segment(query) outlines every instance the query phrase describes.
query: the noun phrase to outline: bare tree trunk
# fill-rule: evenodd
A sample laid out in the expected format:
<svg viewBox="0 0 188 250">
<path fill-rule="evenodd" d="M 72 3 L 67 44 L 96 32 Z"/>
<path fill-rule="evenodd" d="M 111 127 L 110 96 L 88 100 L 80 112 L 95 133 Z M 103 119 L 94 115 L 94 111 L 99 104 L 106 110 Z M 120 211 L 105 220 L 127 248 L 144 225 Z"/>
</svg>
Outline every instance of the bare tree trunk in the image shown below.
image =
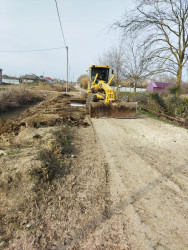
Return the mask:
<svg viewBox="0 0 188 250">
<path fill-rule="evenodd" d="M 178 65 L 177 78 L 177 86 L 180 87 L 181 80 L 182 76 L 182 66 Z"/>
<path fill-rule="evenodd" d="M 133 90 L 133 95 L 135 99 L 136 93 L 136 83 L 134 83 Z"/>
<path fill-rule="evenodd" d="M 133 90 L 133 95 L 135 99 L 136 96 L 136 89 L 138 81 L 138 77 L 135 77 L 134 81 Z"/>
<path fill-rule="evenodd" d="M 119 83 L 118 78 L 116 82 L 117 93 L 119 93 Z"/>
<path fill-rule="evenodd" d="M 118 69 L 117 71 L 117 76 L 116 74 L 117 82 L 117 93 L 119 93 L 119 78 Z"/>
</svg>

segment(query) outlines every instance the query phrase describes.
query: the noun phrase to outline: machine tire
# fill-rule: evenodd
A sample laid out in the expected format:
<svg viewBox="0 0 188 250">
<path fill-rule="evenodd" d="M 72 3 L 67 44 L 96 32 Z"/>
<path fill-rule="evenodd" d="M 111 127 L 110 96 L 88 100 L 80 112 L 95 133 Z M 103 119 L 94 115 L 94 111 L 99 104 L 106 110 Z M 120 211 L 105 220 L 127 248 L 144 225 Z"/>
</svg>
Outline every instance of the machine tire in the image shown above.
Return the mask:
<svg viewBox="0 0 188 250">
<path fill-rule="evenodd" d="M 89 94 L 86 101 L 86 108 L 89 113 L 89 107 L 91 102 L 96 102 L 97 100 L 97 98 L 95 94 Z"/>
</svg>

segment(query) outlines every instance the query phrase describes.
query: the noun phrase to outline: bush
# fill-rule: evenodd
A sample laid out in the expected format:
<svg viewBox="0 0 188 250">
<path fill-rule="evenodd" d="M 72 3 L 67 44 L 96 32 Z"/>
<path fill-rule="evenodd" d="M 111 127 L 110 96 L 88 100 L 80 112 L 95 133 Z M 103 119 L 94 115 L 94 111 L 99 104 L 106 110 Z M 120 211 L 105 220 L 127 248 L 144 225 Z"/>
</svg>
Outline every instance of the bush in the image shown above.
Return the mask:
<svg viewBox="0 0 188 250">
<path fill-rule="evenodd" d="M 168 91 L 170 92 L 168 93 L 176 96 L 179 96 L 180 95 L 182 91 L 180 87 L 176 85 L 174 86 L 169 87 Z"/>
<path fill-rule="evenodd" d="M 172 96 L 170 97 L 168 97 L 167 101 L 170 111 L 171 115 L 175 116 L 180 115 L 185 111 L 184 103 L 182 99 L 180 97 Z"/>
<path fill-rule="evenodd" d="M 173 86 L 169 88 L 169 94 L 171 94 L 172 95 L 167 98 L 167 101 L 170 111 L 173 116 L 185 117 L 188 111 L 188 103 L 187 98 L 181 98 L 180 95 L 182 93 L 182 89 L 178 86 Z"/>
<path fill-rule="evenodd" d="M 186 121 L 188 121 L 188 98 L 182 98 L 181 95 L 182 89 L 177 86 L 171 86 L 168 91 L 169 93 L 167 97 L 165 99 L 160 92 L 155 92 L 149 93 L 149 98 L 148 105 L 150 110 L 157 112 L 161 112 L 167 115 L 179 118 L 183 118 Z"/>
<path fill-rule="evenodd" d="M 72 152 L 73 148 L 72 143 L 73 137 L 71 128 L 67 126 L 63 127 L 62 127 L 60 131 L 54 132 L 57 141 L 61 147 L 61 153 L 64 154 L 70 154 Z"/>
<path fill-rule="evenodd" d="M 138 102 L 140 104 L 146 105 L 148 101 L 148 94 L 146 93 L 136 93 L 136 95 L 134 99 L 134 101 Z"/>
<path fill-rule="evenodd" d="M 153 92 L 149 94 L 150 99 L 150 103 L 151 107 L 153 103 L 157 112 L 158 111 L 166 112 L 168 109 L 167 105 L 164 99 L 160 94 L 161 93 L 155 92 Z"/>
</svg>

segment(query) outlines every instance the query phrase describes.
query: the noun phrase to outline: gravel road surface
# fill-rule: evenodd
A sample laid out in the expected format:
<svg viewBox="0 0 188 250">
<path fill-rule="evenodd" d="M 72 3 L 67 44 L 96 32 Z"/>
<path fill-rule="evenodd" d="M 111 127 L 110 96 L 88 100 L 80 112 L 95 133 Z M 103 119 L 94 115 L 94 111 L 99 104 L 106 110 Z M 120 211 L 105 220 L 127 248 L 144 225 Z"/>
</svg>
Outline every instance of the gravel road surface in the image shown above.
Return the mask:
<svg viewBox="0 0 188 250">
<path fill-rule="evenodd" d="M 120 240 L 114 249 L 188 249 L 188 131 L 184 129 L 149 118 L 142 118 L 138 119 L 92 119 L 93 128 L 101 151 L 105 158 L 106 172 L 106 176 L 109 193 L 108 219 L 103 226 L 92 235 L 92 239 L 96 241 L 99 235 L 103 232 L 105 237 L 110 239 L 110 235 L 113 232 L 120 236 Z"/>
</svg>

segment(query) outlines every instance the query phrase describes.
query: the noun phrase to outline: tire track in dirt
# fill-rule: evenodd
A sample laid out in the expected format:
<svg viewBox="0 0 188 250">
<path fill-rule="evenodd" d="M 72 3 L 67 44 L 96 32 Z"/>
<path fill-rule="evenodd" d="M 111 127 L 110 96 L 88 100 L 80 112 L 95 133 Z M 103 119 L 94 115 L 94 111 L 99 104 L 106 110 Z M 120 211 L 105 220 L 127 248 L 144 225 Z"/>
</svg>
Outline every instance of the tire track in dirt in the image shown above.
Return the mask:
<svg viewBox="0 0 188 250">
<path fill-rule="evenodd" d="M 88 116 L 88 118 L 90 122 L 93 133 L 95 144 L 96 151 L 94 151 L 95 157 L 98 159 L 102 159 L 101 171 L 101 175 L 104 169 L 104 180 L 103 178 L 105 189 L 104 191 L 105 193 L 104 203 L 103 220 L 96 224 L 96 225 L 95 229 L 89 232 L 87 232 L 87 238 L 85 234 L 85 239 L 82 243 L 81 245 L 81 249 L 91 250 L 100 249 L 112 249 L 126 250 L 130 249 L 127 243 L 127 240 L 123 232 L 124 231 L 124 227 L 121 221 L 115 221 L 115 224 L 117 224 L 121 225 L 121 230 L 116 231 L 116 227 L 113 226 L 114 222 L 112 223 L 111 222 L 113 214 L 111 212 L 110 188 L 109 181 L 110 183 L 110 176 L 109 165 L 105 158 L 103 153 L 101 150 L 100 144 L 94 127 L 91 119 Z M 88 221 L 88 225 L 94 223 L 93 219 L 90 221 Z"/>
<path fill-rule="evenodd" d="M 181 146 L 185 140 L 187 134 L 186 130 L 179 128 L 150 119 L 140 119 L 132 121 L 124 120 L 106 119 L 92 119 L 99 142 L 109 165 L 110 177 L 110 193 L 112 202 L 111 211 L 112 216 L 118 220 L 121 218 L 125 226 L 125 233 L 128 240 L 128 244 L 134 249 L 148 249 L 162 247 L 166 249 L 184 249 L 188 247 L 187 242 L 188 229 L 187 202 L 187 194 L 182 190 L 173 182 L 169 178 L 179 171 L 183 172 L 187 170 L 186 145 Z M 169 142 L 160 146 L 160 150 L 164 150 L 163 158 L 158 156 L 158 150 L 152 155 L 152 159 L 156 161 L 156 166 L 151 166 L 151 161 L 148 161 L 150 153 L 149 148 L 149 144 L 156 148 L 160 144 L 160 140 Z M 166 158 L 171 158 L 176 149 L 171 150 L 172 143 L 168 141 L 175 138 L 180 146 L 180 152 L 176 152 L 173 159 L 169 159 L 171 166 L 166 165 Z M 157 168 L 161 163 L 164 171 L 160 172 L 161 168 Z M 160 125 L 160 129 L 152 131 L 152 126 L 155 130 Z M 135 126 L 141 129 L 135 131 Z M 174 132 L 181 133 L 181 135 L 174 134 Z M 143 150 L 139 152 L 138 148 L 143 148 Z M 159 140 L 154 136 L 159 135 Z M 141 135 L 144 131 L 144 136 Z M 120 228 L 115 229 L 120 231 Z M 160 139 L 164 137 L 164 140 Z"/>
<path fill-rule="evenodd" d="M 151 167 L 159 173 L 164 177 L 165 175 L 168 179 L 167 183 L 165 184 L 169 187 L 168 188 L 182 196 L 182 198 L 186 198 L 185 194 L 188 190 L 187 182 L 186 186 L 182 186 L 182 184 L 180 180 L 182 180 L 182 176 L 181 172 L 186 171 L 186 167 L 188 163 L 188 158 L 186 158 L 186 155 L 184 151 L 184 157 L 182 157 L 180 154 L 177 160 L 173 157 L 175 153 L 168 150 L 165 153 L 165 150 L 158 147 L 154 141 L 152 144 L 153 151 L 150 150 L 150 146 L 148 144 L 147 150 L 143 147 L 138 146 L 138 141 L 134 141 L 129 138 L 129 148 L 133 151 L 143 159 L 151 164 Z M 138 136 L 142 136 L 141 135 L 132 129 L 128 128 L 121 123 L 117 123 L 119 122 L 115 120 L 114 119 L 113 124 L 123 130 L 123 132 L 129 133 L 130 131 L 134 133 Z M 164 157 L 165 154 L 171 154 L 171 156 L 166 159 Z M 188 175 L 183 176 L 185 177 L 188 181 Z M 158 158 L 156 162 L 156 159 L 156 155 L 158 155 Z M 179 160 L 183 158 L 184 158 L 183 161 Z M 143 141 L 143 137 L 141 140 Z M 165 166 L 164 168 L 164 164 L 165 162 Z M 186 132 L 186 130 L 183 131 Z M 160 167 L 163 166 L 163 168 Z"/>
</svg>

